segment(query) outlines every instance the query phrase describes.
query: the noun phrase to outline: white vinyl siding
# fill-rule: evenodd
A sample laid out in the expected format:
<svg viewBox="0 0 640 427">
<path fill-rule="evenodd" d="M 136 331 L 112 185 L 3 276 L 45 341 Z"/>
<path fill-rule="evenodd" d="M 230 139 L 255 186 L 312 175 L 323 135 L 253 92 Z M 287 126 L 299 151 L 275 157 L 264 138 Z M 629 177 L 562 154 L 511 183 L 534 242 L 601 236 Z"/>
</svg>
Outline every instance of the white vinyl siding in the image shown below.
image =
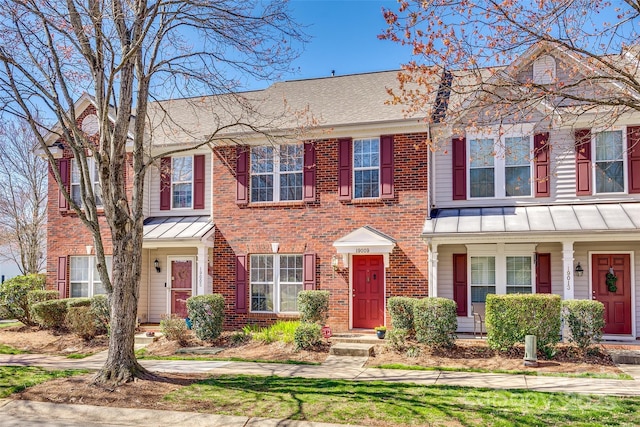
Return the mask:
<svg viewBox="0 0 640 427">
<path fill-rule="evenodd" d="M 147 175 L 145 182 L 146 187 L 144 192 L 145 202 L 144 212 L 145 217 L 154 216 L 175 216 L 176 214 L 182 216 L 195 216 L 208 215 L 211 211 L 212 191 L 211 187 L 212 179 L 211 160 L 211 153 L 205 154 L 205 203 L 204 209 L 183 208 L 167 210 L 160 210 L 160 176 L 159 169 L 154 168 Z M 193 154 L 204 154 L 197 152 Z"/>
</svg>

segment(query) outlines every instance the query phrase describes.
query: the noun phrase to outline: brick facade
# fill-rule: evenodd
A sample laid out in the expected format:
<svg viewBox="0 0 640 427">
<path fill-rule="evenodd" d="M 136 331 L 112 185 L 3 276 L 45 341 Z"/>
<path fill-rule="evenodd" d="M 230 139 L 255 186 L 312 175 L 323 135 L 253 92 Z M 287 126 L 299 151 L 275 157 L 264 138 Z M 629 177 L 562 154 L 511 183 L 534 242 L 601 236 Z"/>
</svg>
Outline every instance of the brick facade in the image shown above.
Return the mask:
<svg viewBox="0 0 640 427">
<path fill-rule="evenodd" d="M 396 246 L 390 256 L 390 267 L 386 269 L 386 297 L 397 296 L 425 297 L 428 293 L 427 245 L 420 237 L 427 210 L 427 146 L 424 142 L 428 135 L 420 133 L 394 136 L 394 199 L 386 200 L 338 201 L 338 142 L 335 138 L 316 142 L 316 202 L 295 202 L 237 205 L 235 192 L 236 186 L 235 171 L 236 147 L 217 148 L 214 152 L 213 177 L 213 209 L 216 228 L 213 261 L 213 292 L 226 295 L 226 328 L 231 329 L 247 324 L 269 324 L 282 317 L 277 315 L 260 313 L 237 314 L 235 308 L 235 256 L 240 254 L 271 253 L 271 242 L 279 242 L 279 253 L 295 253 L 312 252 L 316 254 L 316 288 L 330 291 L 330 317 L 328 323 L 336 332 L 349 328 L 350 302 L 349 271 L 348 266 L 334 273 L 330 260 L 336 253 L 333 242 L 360 227 L 368 225 L 396 239 Z"/>
<path fill-rule="evenodd" d="M 66 281 L 67 285 L 64 297 L 69 297 L 69 289 L 68 285 L 69 279 L 68 256 L 77 256 L 95 255 L 95 245 L 91 234 L 72 209 L 64 210 L 59 210 L 59 189 L 50 165 L 49 170 L 47 212 L 47 272 L 46 285 L 47 289 L 58 290 L 57 280 L 58 276 L 58 261 L 60 257 L 67 257 Z M 103 246 L 106 255 L 112 255 L 111 234 L 106 219 L 102 215 L 99 219 Z M 90 106 L 77 116 L 76 123 L 79 128 L 83 120 L 87 115 L 95 113 L 95 108 Z M 129 156 L 126 169 L 126 177 L 131 177 L 133 173 L 131 154 Z M 67 159 L 73 158 L 72 150 L 65 148 L 62 158 Z M 128 195 L 130 200 L 132 183 L 129 178 L 126 183 Z M 91 246 L 91 253 L 87 255 L 87 246 Z"/>
</svg>

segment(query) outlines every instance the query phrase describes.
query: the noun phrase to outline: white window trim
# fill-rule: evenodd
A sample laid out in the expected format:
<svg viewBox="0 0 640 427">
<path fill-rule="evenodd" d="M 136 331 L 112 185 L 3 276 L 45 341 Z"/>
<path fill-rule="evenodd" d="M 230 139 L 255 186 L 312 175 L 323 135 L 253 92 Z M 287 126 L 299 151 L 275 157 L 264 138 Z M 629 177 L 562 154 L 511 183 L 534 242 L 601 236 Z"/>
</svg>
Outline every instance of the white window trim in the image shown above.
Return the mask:
<svg viewBox="0 0 640 427">
<path fill-rule="evenodd" d="M 195 164 L 193 155 L 187 155 L 183 156 L 175 156 L 171 157 L 171 184 L 170 182 L 171 189 L 171 210 L 182 210 L 193 209 L 194 199 L 194 168 Z M 189 156 L 191 159 L 191 181 L 174 181 L 173 177 L 174 165 L 174 160 L 180 158 L 188 158 Z M 174 207 L 174 184 L 184 184 L 189 182 L 191 185 L 191 205 L 183 207 Z"/>
<path fill-rule="evenodd" d="M 93 255 L 71 255 L 70 258 L 88 258 L 90 261 L 88 267 L 88 282 L 84 281 L 75 281 L 71 279 L 71 271 L 69 274 L 69 295 L 71 295 L 71 291 L 72 283 L 88 283 L 88 297 L 92 297 L 95 296 L 95 290 L 94 285 L 96 281 L 102 282 L 98 275 L 97 280 L 94 276 L 94 271 L 97 260 L 97 256 Z M 105 263 L 107 259 L 112 259 L 112 255 L 105 255 Z M 111 276 L 112 265 L 109 271 L 109 275 Z M 71 270 L 71 259 L 69 262 L 69 267 Z"/>
<path fill-rule="evenodd" d="M 251 203 L 263 203 L 286 202 L 295 202 L 302 201 L 304 196 L 302 194 L 300 199 L 288 200 L 281 200 L 280 175 L 298 174 L 302 174 L 302 186 L 304 192 L 304 148 L 303 144 L 298 143 L 294 144 L 288 144 L 273 146 L 273 172 L 260 172 L 254 173 L 251 169 L 251 154 L 255 148 L 265 147 L 261 146 L 252 147 L 250 153 L 249 178 L 250 182 L 249 189 L 249 197 Z M 281 155 L 280 150 L 283 145 L 300 145 L 302 153 L 302 166 L 300 170 L 296 171 L 280 171 Z M 273 195 L 272 200 L 256 201 L 252 199 L 251 183 L 254 176 L 266 176 L 271 174 L 273 177 Z"/>
<path fill-rule="evenodd" d="M 287 253 L 278 254 L 258 253 L 249 255 L 249 307 L 251 313 L 266 313 L 289 314 L 296 314 L 300 311 L 280 311 L 281 282 L 280 281 L 280 257 L 289 256 L 298 256 L 302 258 L 303 254 Z M 268 284 L 272 282 L 253 282 L 251 279 L 251 256 L 269 256 L 273 257 L 273 307 L 274 307 L 273 311 L 256 311 L 251 309 L 252 303 L 252 288 L 253 284 Z M 298 283 L 292 282 L 285 282 L 288 284 L 299 284 L 304 286 L 304 280 Z M 302 273 L 304 278 L 304 259 L 302 259 Z"/>
<path fill-rule="evenodd" d="M 352 172 L 351 182 L 353 183 L 353 199 L 361 200 L 366 199 L 379 199 L 382 190 L 381 187 L 381 164 L 382 160 L 381 155 L 381 137 L 363 137 L 359 138 L 353 139 L 351 146 Z M 363 141 L 366 140 L 378 140 L 378 166 L 355 167 L 355 151 L 356 141 Z M 355 194 L 356 190 L 355 189 L 356 185 L 355 181 L 356 171 L 366 171 L 369 170 L 378 170 L 378 196 L 366 197 L 356 197 Z"/>
<path fill-rule="evenodd" d="M 101 192 L 101 186 L 99 181 L 99 177 L 94 177 L 94 174 L 98 174 L 97 167 L 94 157 L 86 157 L 87 165 L 87 169 L 89 170 L 90 176 L 91 185 L 95 196 L 96 192 L 96 187 L 100 188 L 100 194 Z M 82 181 L 73 181 L 74 169 L 79 169 L 78 162 L 76 158 L 71 158 L 71 171 L 69 181 L 69 185 L 70 195 L 73 201 L 73 187 L 76 186 L 81 187 L 81 182 Z M 96 202 L 96 207 L 102 207 L 104 204 Z M 79 204 L 82 208 L 84 205 L 84 201 L 81 199 Z M 81 188 L 80 189 L 80 195 L 81 193 Z"/>
<path fill-rule="evenodd" d="M 593 194 L 602 195 L 613 195 L 628 194 L 628 168 L 627 161 L 628 159 L 627 126 L 615 126 L 610 128 L 595 128 L 591 130 L 591 157 L 592 168 L 591 175 Z M 603 132 L 608 132 L 610 131 L 620 131 L 622 134 L 622 144 L 623 180 L 624 190 L 621 192 L 597 192 L 596 165 L 596 134 Z"/>
<path fill-rule="evenodd" d="M 533 126 L 525 124 L 502 127 L 493 127 L 483 131 L 468 131 L 466 134 L 466 151 L 467 155 L 466 164 L 466 180 L 467 186 L 466 190 L 469 200 L 491 200 L 506 199 L 510 200 L 534 197 L 534 185 L 533 130 Z M 506 166 L 505 139 L 516 137 L 529 138 L 529 152 L 530 156 L 529 165 L 529 195 L 510 196 L 506 196 Z M 471 141 L 479 139 L 492 139 L 495 153 L 493 166 L 494 172 L 494 197 L 473 197 L 471 194 L 471 165 L 470 161 L 471 145 Z"/>
<path fill-rule="evenodd" d="M 471 306 L 471 257 L 495 257 L 495 286 L 497 295 L 505 295 L 507 290 L 507 267 L 506 260 L 507 256 L 528 256 L 532 258 L 532 294 L 535 294 L 536 273 L 535 264 L 535 257 L 537 244 L 511 244 L 499 243 L 497 244 L 472 244 L 466 245 L 467 249 L 467 275 L 468 279 L 467 290 L 467 297 L 468 305 L 467 309 L 468 317 L 473 317 Z"/>
</svg>

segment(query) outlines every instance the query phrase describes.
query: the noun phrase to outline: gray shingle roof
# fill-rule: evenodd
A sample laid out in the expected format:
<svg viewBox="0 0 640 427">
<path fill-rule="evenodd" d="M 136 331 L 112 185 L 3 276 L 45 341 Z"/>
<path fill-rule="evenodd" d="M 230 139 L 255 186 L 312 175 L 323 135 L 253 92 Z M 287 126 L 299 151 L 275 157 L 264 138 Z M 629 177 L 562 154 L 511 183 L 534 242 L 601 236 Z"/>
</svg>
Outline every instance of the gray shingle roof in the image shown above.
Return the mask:
<svg viewBox="0 0 640 427">
<path fill-rule="evenodd" d="M 629 203 L 541 206 L 501 207 L 448 209 L 439 209 L 432 211 L 432 216 L 424 222 L 423 235 L 432 236 L 458 235 L 462 233 L 475 234 L 498 233 L 536 232 L 625 231 L 640 230 L 640 203 Z"/>
</svg>

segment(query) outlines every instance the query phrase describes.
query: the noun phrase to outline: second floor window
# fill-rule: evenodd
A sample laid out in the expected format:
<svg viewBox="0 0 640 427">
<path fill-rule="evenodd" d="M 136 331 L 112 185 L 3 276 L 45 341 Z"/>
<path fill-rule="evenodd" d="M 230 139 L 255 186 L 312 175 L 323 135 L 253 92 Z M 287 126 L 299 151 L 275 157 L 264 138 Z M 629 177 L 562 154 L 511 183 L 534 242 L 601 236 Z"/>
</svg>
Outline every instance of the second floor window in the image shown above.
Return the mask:
<svg viewBox="0 0 640 427">
<path fill-rule="evenodd" d="M 303 164 L 304 148 L 302 144 L 288 144 L 290 145 L 252 147 L 251 152 L 251 202 L 289 201 L 302 200 L 303 180 Z"/>
<path fill-rule="evenodd" d="M 361 139 L 353 141 L 353 168 L 354 198 L 376 198 L 380 196 L 380 142 L 378 138 L 372 138 L 370 139 Z"/>
<path fill-rule="evenodd" d="M 531 143 L 531 138 L 527 136 L 507 136 L 498 140 L 491 138 L 475 138 L 469 140 L 469 193 L 471 198 L 518 197 L 531 196 L 532 192 Z"/>
<path fill-rule="evenodd" d="M 76 159 L 72 159 L 71 164 L 70 190 L 72 199 L 77 205 L 82 206 L 83 204 L 81 193 L 81 173 L 80 168 Z M 87 165 L 94 193 L 96 206 L 102 206 L 102 195 L 97 166 L 93 157 L 87 157 Z"/>
<path fill-rule="evenodd" d="M 183 157 L 176 157 L 172 158 L 171 173 L 172 207 L 175 208 L 192 208 L 193 184 L 193 156 L 185 156 Z"/>
<path fill-rule="evenodd" d="M 619 193 L 625 191 L 624 167 L 624 148 L 623 132 L 619 130 L 611 131 L 600 132 L 595 135 L 595 189 L 596 193 Z"/>
</svg>

